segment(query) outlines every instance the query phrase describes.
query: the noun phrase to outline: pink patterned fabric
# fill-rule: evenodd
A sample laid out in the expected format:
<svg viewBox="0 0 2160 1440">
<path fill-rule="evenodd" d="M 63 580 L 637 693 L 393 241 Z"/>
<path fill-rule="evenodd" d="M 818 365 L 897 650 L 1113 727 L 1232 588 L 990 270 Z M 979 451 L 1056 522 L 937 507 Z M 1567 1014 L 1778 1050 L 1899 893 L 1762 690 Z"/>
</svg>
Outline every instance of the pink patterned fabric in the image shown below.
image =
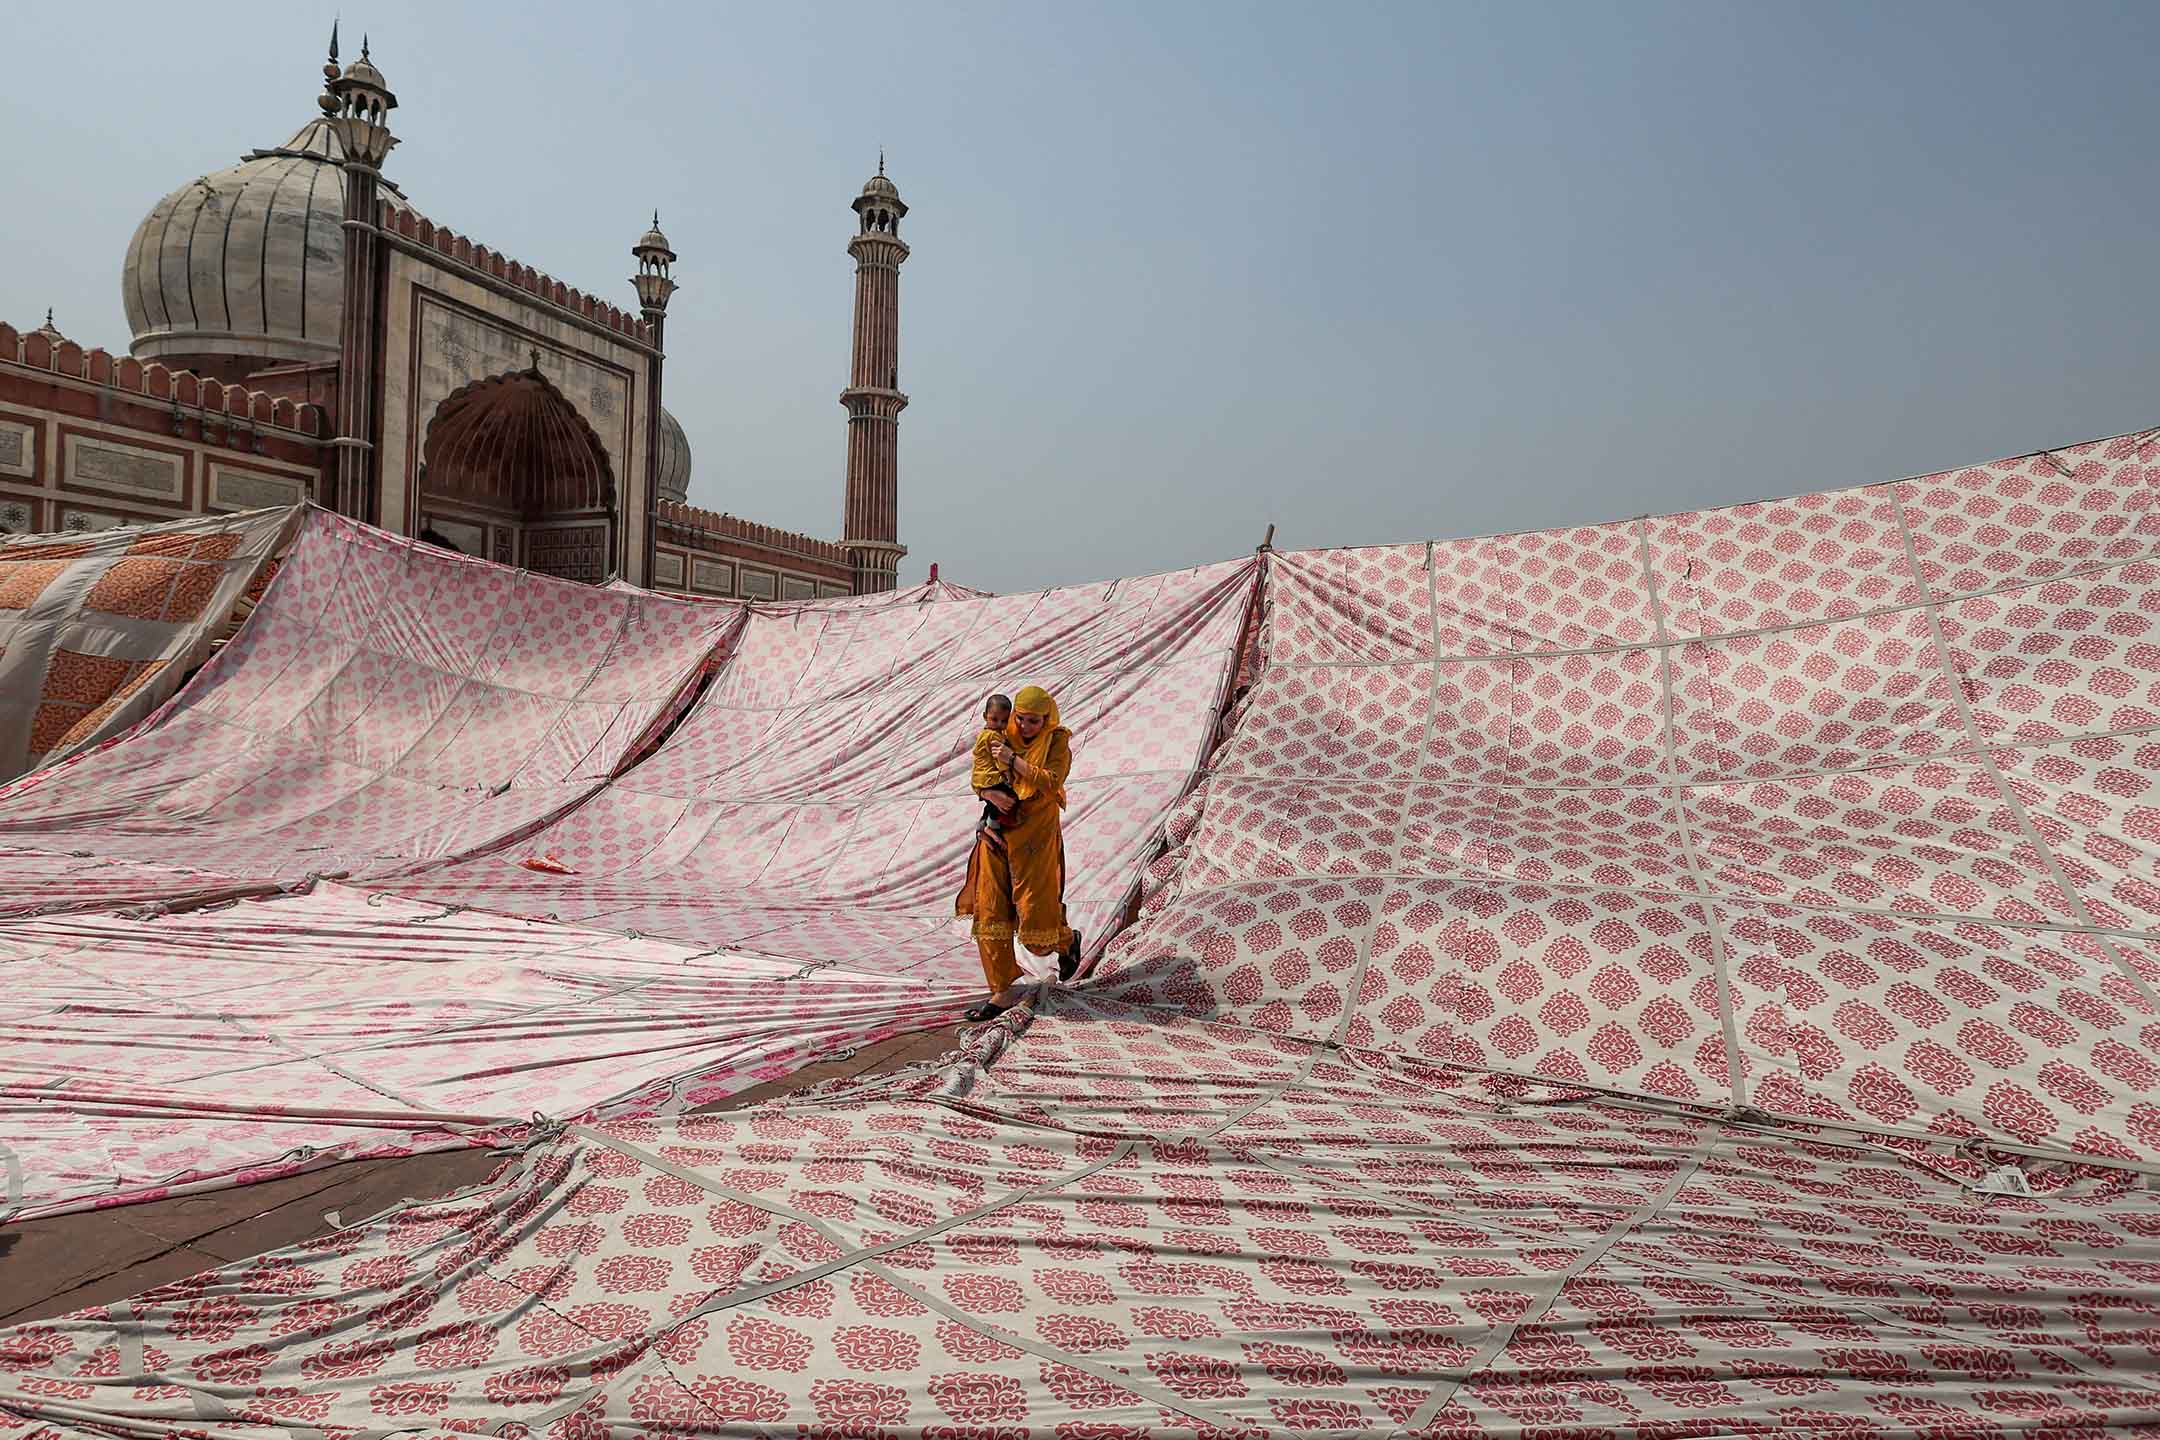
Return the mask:
<svg viewBox="0 0 2160 1440">
<path fill-rule="evenodd" d="M 1497 1437 L 2086 1435 L 2160 1428 L 2160 1191 L 2160 1020 L 2152 777 L 2160 770 L 2160 449 L 2147 434 L 1899 484 L 1647 522 L 1466 542 L 1266 557 L 1261 653 L 1204 783 L 1168 808 L 1134 925 L 1111 943 L 1092 980 L 976 1030 L 947 1062 L 722 1116 L 681 1113 L 664 1085 L 561 1133 L 534 1133 L 493 1184 L 0 1339 L 0 1434 L 471 1431 L 540 1435 L 828 1434 L 913 1440 L 1336 1434 Z M 1066 676 L 1107 788 L 1150 776 L 1152 734 L 1207 744 L 1206 717 L 1127 722 L 1137 673 L 1189 664 L 1163 626 L 1014 598 L 915 606 L 902 644 L 893 607 L 801 608 L 752 620 L 735 660 L 661 750 L 547 832 L 573 875 L 514 874 L 508 856 L 458 858 L 395 880 L 410 895 L 681 935 L 924 980 L 959 968 L 905 926 L 930 914 L 934 801 L 967 738 L 958 699 L 1018 670 Z M 1150 847 L 1084 839 L 1105 887 Z M 924 808 L 908 825 L 864 828 L 873 795 Z M 1117 680 L 1038 656 L 1116 654 Z"/>
<path fill-rule="evenodd" d="M 0 789 L 0 915 L 111 903 L 185 900 L 218 893 L 261 893 L 316 875 L 363 877 L 493 844 L 553 817 L 597 789 L 630 757 L 740 623 L 742 610 L 583 586 L 469 559 L 310 510 L 279 574 L 239 636 L 150 722 L 113 743 Z M 88 889 L 76 885 L 83 860 L 92 863 Z"/>
<path fill-rule="evenodd" d="M 968 756 L 986 693 L 1037 682 L 1054 692 L 1075 740 L 1065 831 L 1071 923 L 1099 942 L 1121 917 L 1170 807 L 1189 785 L 1211 735 L 1255 577 L 1252 561 L 1034 594 L 944 601 L 930 592 L 754 608 L 727 667 L 658 750 L 592 799 L 516 848 L 394 876 L 381 882 L 407 896 L 888 974 L 911 974 L 955 1001 L 982 988 L 975 946 L 951 913 L 980 805 L 967 788 Z M 519 863 L 529 853 L 555 854 L 572 874 L 537 873 Z"/>
<path fill-rule="evenodd" d="M 568 653 L 561 676 L 516 645 L 481 664 L 456 636 L 530 576 L 450 559 L 400 604 L 381 585 L 432 556 L 325 517 L 301 542 L 253 625 L 159 725 L 0 805 L 0 820 L 52 847 L 6 856 L 17 909 L 128 909 L 121 915 L 0 919 L 0 956 L 24 984 L 0 1009 L 0 1145 L 16 1159 L 7 1207 L 40 1213 L 267 1177 L 326 1160 L 494 1140 L 534 1115 L 666 1114 L 784 1073 L 806 1058 L 933 1025 L 982 992 L 973 944 L 950 912 L 976 810 L 964 773 L 983 691 L 1038 678 L 1057 687 L 1076 732 L 1068 891 L 1077 923 L 1101 936 L 1118 916 L 1211 731 L 1256 572 L 1251 562 L 1004 600 L 945 600 L 931 593 L 760 609 L 707 691 L 655 752 L 610 782 L 635 738 L 655 732 L 715 645 L 736 635 L 741 611 L 568 587 L 583 611 L 547 625 L 536 642 Z M 316 593 L 334 597 L 369 576 L 376 618 L 347 625 L 436 657 L 432 668 L 347 645 L 342 667 L 315 654 L 324 637 L 294 618 Z M 324 883 L 234 909 L 155 914 L 332 867 L 295 840 L 326 833 L 324 816 L 366 820 L 332 854 L 376 877 L 374 895 Z M 580 759 L 555 738 L 569 721 L 511 729 L 503 712 L 558 693 L 536 715 L 606 704 L 601 744 Z M 456 863 L 401 875 L 389 861 L 440 850 Z M 478 689 L 486 711 L 439 741 L 447 720 Z M 391 789 L 440 821 L 400 827 Z M 467 671 L 524 680 L 507 700 Z M 454 787 L 438 770 L 454 754 L 474 783 Z M 498 772 L 513 777 L 499 795 L 475 783 Z M 424 751 L 433 785 L 406 779 Z"/>
<path fill-rule="evenodd" d="M 2160 1424 L 2151 1375 L 2160 1353 L 2149 1284 L 2160 1199 L 2121 1173 L 2064 1172 L 2044 1196 L 2005 1198 L 1959 1188 L 1979 1170 L 1950 1150 L 1901 1153 L 1824 1136 L 1770 1136 L 1703 1117 L 1625 1107 L 1542 1081 L 1493 1086 L 1491 1075 L 1098 1000 L 1061 996 L 995 1062 L 728 1115 L 606 1122 L 538 1146 L 479 1193 L 396 1209 L 318 1240 L 71 1317 L 0 1333 L 0 1433 L 147 1433 L 208 1422 L 241 1437 L 301 1424 L 339 1433 L 494 1427 L 545 1436 L 789 1433 L 912 1437 L 1389 1434 L 1502 1438 L 1806 1433 L 1866 1436 L 2130 1432 Z"/>
<path fill-rule="evenodd" d="M 1182 814 L 1184 845 L 1157 865 L 1142 920 L 1112 951 L 1108 991 L 1257 1028 L 1632 1094 L 1843 1124 L 1886 1136 L 1982 1139 L 2047 1155 L 2160 1158 L 2160 516 L 2160 447 L 2150 433 L 1890 485 L 1567 532 L 1270 557 L 1266 663 L 1214 773 Z"/>
<path fill-rule="evenodd" d="M 800 966 L 413 902 L 324 883 L 308 893 L 145 921 L 76 913 L 0 924 L 0 1037 L 0 1152 L 10 1163 L 11 1205 L 38 1215 L 269 1178 L 331 1161 L 498 1142 L 539 1115 L 569 1120 L 608 1107 L 665 1115 L 786 1072 L 813 1056 L 930 1024 L 938 1009 L 901 983 L 843 971 L 803 974 Z"/>
</svg>

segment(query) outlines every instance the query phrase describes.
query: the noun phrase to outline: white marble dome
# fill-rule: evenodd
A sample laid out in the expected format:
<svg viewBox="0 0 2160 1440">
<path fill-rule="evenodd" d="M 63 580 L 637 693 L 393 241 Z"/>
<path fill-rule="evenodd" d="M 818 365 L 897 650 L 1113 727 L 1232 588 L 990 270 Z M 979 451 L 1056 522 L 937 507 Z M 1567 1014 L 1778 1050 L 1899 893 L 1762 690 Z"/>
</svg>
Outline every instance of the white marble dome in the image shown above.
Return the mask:
<svg viewBox="0 0 2160 1440">
<path fill-rule="evenodd" d="M 138 226 L 127 253 L 121 280 L 134 356 L 228 380 L 277 363 L 336 361 L 341 317 L 344 199 L 343 150 L 334 130 L 321 118 L 307 123 L 281 146 L 254 151 L 233 167 L 191 181 L 159 202 Z M 396 186 L 384 179 L 380 190 L 410 207 Z"/>
<path fill-rule="evenodd" d="M 687 498 L 687 488 L 691 472 L 691 452 L 685 430 L 664 404 L 661 408 L 659 448 L 656 483 L 660 499 L 684 502 Z"/>
</svg>

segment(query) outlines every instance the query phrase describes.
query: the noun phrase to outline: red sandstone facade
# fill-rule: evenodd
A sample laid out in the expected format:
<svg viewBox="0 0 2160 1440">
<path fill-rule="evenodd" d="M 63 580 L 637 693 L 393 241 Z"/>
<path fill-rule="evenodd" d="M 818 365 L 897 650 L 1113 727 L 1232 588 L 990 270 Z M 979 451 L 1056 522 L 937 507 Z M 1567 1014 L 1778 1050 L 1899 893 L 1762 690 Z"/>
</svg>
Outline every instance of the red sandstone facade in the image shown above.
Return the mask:
<svg viewBox="0 0 2160 1440">
<path fill-rule="evenodd" d="M 84 531 L 296 502 L 314 495 L 327 465 L 326 423 L 323 407 L 264 390 L 225 384 L 75 344 L 49 325 L 27 335 L 0 323 L 0 532 Z"/>
<path fill-rule="evenodd" d="M 657 588 L 782 602 L 892 587 L 899 555 L 893 455 L 898 265 L 907 252 L 891 229 L 906 210 L 881 170 L 856 201 L 858 290 L 843 544 L 785 531 L 686 504 L 690 454 L 681 427 L 660 406 L 673 252 L 657 221 L 633 249 L 640 314 L 633 315 L 433 222 L 381 174 L 396 99 L 368 54 L 340 69 L 333 35 L 322 113 L 287 141 L 174 191 L 139 226 L 122 275 L 135 356 L 83 349 L 51 327 L 25 334 L 0 324 L 0 531 L 78 530 L 309 500 L 402 533 L 492 559 L 594 583 L 616 577 Z"/>
</svg>

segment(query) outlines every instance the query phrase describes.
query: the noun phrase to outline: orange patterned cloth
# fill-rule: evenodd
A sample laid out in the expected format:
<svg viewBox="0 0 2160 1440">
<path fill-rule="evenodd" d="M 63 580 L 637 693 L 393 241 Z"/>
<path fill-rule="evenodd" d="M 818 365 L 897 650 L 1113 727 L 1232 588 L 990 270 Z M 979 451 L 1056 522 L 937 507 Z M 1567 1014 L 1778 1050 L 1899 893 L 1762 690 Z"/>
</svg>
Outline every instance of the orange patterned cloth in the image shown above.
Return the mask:
<svg viewBox="0 0 2160 1440">
<path fill-rule="evenodd" d="M 213 635 L 288 536 L 297 509 L 277 509 L 85 534 L 0 536 L 0 781 L 38 767 L 126 729 L 161 704 L 201 661 Z"/>
</svg>

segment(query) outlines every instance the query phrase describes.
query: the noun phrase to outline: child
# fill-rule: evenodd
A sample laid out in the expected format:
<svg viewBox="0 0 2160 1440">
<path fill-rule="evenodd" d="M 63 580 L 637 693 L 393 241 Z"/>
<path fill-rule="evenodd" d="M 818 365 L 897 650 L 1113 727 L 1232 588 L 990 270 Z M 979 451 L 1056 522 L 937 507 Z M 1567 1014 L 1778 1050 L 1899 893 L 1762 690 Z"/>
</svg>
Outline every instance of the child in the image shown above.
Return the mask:
<svg viewBox="0 0 2160 1440">
<path fill-rule="evenodd" d="M 983 726 L 974 743 L 972 754 L 971 786 L 979 797 L 985 797 L 984 812 L 978 827 L 994 848 L 1002 849 L 1002 813 L 986 796 L 999 791 L 1016 803 L 1019 797 L 1011 784 L 1008 770 L 995 759 L 994 745 L 1009 742 L 1006 729 L 1011 717 L 1013 703 L 1007 695 L 993 693 L 985 700 Z"/>
</svg>

